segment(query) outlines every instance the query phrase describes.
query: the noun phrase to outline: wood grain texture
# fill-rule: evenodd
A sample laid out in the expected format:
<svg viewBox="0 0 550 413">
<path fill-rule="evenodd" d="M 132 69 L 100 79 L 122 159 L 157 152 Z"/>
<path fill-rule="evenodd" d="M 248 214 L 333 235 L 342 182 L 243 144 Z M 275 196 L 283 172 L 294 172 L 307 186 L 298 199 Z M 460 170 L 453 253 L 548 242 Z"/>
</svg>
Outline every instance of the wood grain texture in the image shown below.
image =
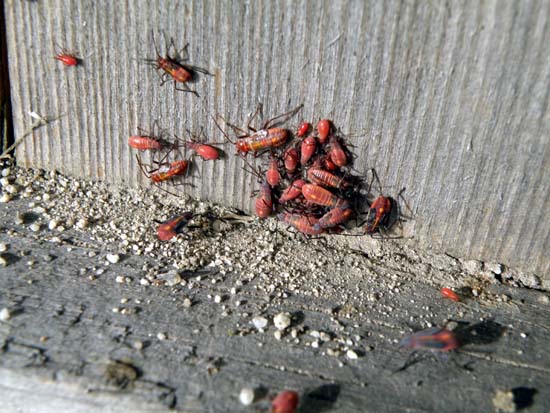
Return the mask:
<svg viewBox="0 0 550 413">
<path fill-rule="evenodd" d="M 62 119 L 35 132 L 18 151 L 18 161 L 23 165 L 55 169 L 66 173 L 126 185 L 147 185 L 125 140 L 139 126 L 150 127 L 155 119 L 172 133 L 185 134 L 186 127 L 197 132 L 202 126 L 214 142 L 223 140 L 209 116 L 218 113 L 240 126 L 261 101 L 266 119 L 303 103 L 304 111 L 293 120 L 327 118 L 355 136 L 356 168 L 361 172 L 375 167 L 387 193 L 395 195 L 402 187 L 413 216 L 410 232 L 420 244 L 460 256 L 500 262 L 550 277 L 550 142 L 550 65 L 550 3 L 542 1 L 430 2 L 414 1 L 284 2 L 246 2 L 196 1 L 167 3 L 155 1 L 80 2 L 68 1 L 33 2 L 10 0 L 5 2 L 15 136 L 29 128 L 28 110 L 51 116 L 66 114 Z M 192 180 L 195 186 L 180 189 L 194 196 L 250 210 L 255 178 L 241 170 L 242 161 L 233 156 L 234 150 L 226 145 L 227 155 L 223 162 L 198 163 Z M 208 68 L 216 77 L 201 76 L 192 86 L 202 98 L 175 91 L 170 83 L 160 87 L 157 74 L 139 60 L 154 57 L 151 29 L 161 41 L 160 29 L 182 46 L 188 42 L 192 64 Z M 53 59 L 55 44 L 78 51 L 85 63 L 80 68 L 65 68 Z"/>
</svg>

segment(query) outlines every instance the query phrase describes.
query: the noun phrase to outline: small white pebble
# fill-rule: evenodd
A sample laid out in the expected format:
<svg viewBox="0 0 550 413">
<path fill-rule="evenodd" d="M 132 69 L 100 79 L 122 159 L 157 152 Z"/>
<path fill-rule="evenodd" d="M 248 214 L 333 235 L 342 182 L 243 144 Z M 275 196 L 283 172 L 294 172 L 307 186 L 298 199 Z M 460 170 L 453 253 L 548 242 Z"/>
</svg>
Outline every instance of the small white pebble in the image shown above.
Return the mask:
<svg viewBox="0 0 550 413">
<path fill-rule="evenodd" d="M 274 324 L 277 329 L 281 331 L 282 331 L 289 327 L 291 323 L 291 316 L 290 314 L 286 312 L 282 312 L 282 313 L 277 314 L 273 319 Z"/>
<path fill-rule="evenodd" d="M 520 336 L 523 338 L 527 338 L 527 334 L 522 332 L 521 334 L 520 332 Z"/>
<path fill-rule="evenodd" d="M 143 286 L 146 286 L 150 285 L 150 281 L 145 278 L 141 278 L 140 280 L 140 284 Z"/>
<path fill-rule="evenodd" d="M 312 348 L 319 348 L 319 342 L 316 340 L 312 342 L 311 345 Z"/>
<path fill-rule="evenodd" d="M 0 252 L 4 252 L 7 251 L 8 247 L 8 245 L 7 244 L 2 242 L 1 244 L 0 242 Z"/>
<path fill-rule="evenodd" d="M 142 350 L 144 346 L 142 342 L 138 340 L 133 343 L 133 348 L 137 350 Z"/>
<path fill-rule="evenodd" d="M 232 295 L 235 295 L 237 293 L 237 289 L 234 287 L 232 287 L 230 291 L 231 296 Z"/>
<path fill-rule="evenodd" d="M 4 187 L 4 190 L 6 193 L 13 194 L 17 193 L 18 189 L 17 186 L 11 184 Z"/>
<path fill-rule="evenodd" d="M 257 316 L 252 319 L 252 322 L 255 328 L 259 329 L 258 330 L 262 329 L 266 327 L 268 323 L 268 321 L 265 317 Z"/>
<path fill-rule="evenodd" d="M 107 254 L 106 257 L 107 261 L 114 264 L 119 262 L 120 258 L 121 257 L 117 254 Z"/>
<path fill-rule="evenodd" d="M 282 332 L 283 331 L 277 330 L 274 332 L 274 336 L 276 340 L 280 341 L 282 338 Z"/>
<path fill-rule="evenodd" d="M 191 299 L 187 298 L 186 297 L 183 301 L 183 306 L 187 308 L 191 307 L 192 306 L 192 302 Z"/>
<path fill-rule="evenodd" d="M 105 269 L 101 268 L 99 269 L 97 269 L 95 273 L 97 274 L 95 275 L 102 275 L 105 271 Z"/>
<path fill-rule="evenodd" d="M 120 276 L 120 275 L 116 277 L 115 280 L 118 283 L 123 283 L 125 282 L 125 278 L 124 276 Z"/>
<path fill-rule="evenodd" d="M 214 300 L 215 303 L 221 303 L 222 299 L 223 298 L 219 295 L 215 295 Z"/>
<path fill-rule="evenodd" d="M 88 222 L 87 219 L 79 219 L 76 224 L 76 227 L 80 229 L 84 229 L 88 226 Z"/>
<path fill-rule="evenodd" d="M 10 201 L 11 201 L 11 196 L 9 194 L 5 193 L 3 193 L 1 197 L 0 195 L 0 203 L 6 203 Z"/>
<path fill-rule="evenodd" d="M 36 232 L 40 230 L 40 224 L 36 223 L 34 223 L 30 225 L 29 228 L 31 231 Z"/>
<path fill-rule="evenodd" d="M 157 339 L 161 341 L 163 341 L 167 339 L 167 335 L 166 334 L 161 332 L 157 334 Z"/>
<path fill-rule="evenodd" d="M 351 360 L 354 360 L 358 358 L 358 356 L 356 352 L 352 350 L 348 350 L 346 353 L 347 358 Z"/>
<path fill-rule="evenodd" d="M 8 177 L 11 173 L 11 169 L 9 168 L 4 168 L 1 173 L 1 176 L 4 177 Z"/>
<path fill-rule="evenodd" d="M 2 308 L 4 309 L 0 310 L 0 321 L 8 321 L 11 317 L 11 316 L 10 312 L 8 308 Z"/>
<path fill-rule="evenodd" d="M 120 312 L 120 308 L 116 307 L 114 307 L 113 309 L 112 307 L 112 312 L 114 313 L 118 313 Z"/>
<path fill-rule="evenodd" d="M 254 389 L 246 387 L 241 390 L 241 391 L 239 395 L 239 400 L 243 405 L 247 406 L 252 404 L 254 400 L 255 396 L 255 394 Z"/>
<path fill-rule="evenodd" d="M 56 228 L 58 224 L 58 221 L 54 219 L 53 219 L 49 221 L 48 226 L 49 229 L 52 230 Z"/>
</svg>

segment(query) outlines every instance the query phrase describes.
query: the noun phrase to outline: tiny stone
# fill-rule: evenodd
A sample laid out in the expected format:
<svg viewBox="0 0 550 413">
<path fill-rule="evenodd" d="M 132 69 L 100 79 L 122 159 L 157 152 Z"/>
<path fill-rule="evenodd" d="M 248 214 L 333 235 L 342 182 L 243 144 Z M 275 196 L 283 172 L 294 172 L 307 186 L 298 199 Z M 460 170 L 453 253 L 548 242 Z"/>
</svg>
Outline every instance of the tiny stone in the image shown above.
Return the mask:
<svg viewBox="0 0 550 413">
<path fill-rule="evenodd" d="M 482 270 L 482 265 L 480 261 L 474 260 L 467 260 L 463 262 L 463 266 L 465 270 L 469 273 L 474 275 L 478 273 Z"/>
<path fill-rule="evenodd" d="M 277 329 L 281 331 L 285 330 L 286 328 L 290 326 L 291 322 L 291 317 L 289 313 L 284 312 L 277 314 L 273 319 L 274 324 Z"/>
<path fill-rule="evenodd" d="M 36 223 L 34 223 L 30 225 L 29 228 L 31 231 L 36 232 L 40 230 L 40 224 Z"/>
<path fill-rule="evenodd" d="M 150 285 L 149 279 L 148 281 L 146 278 L 142 278 L 140 279 L 140 283 L 142 286 L 146 286 Z"/>
<path fill-rule="evenodd" d="M 7 251 L 8 247 L 8 245 L 7 244 L 2 242 L 1 244 L 0 242 L 0 252 L 4 252 Z"/>
<path fill-rule="evenodd" d="M 120 258 L 121 257 L 117 254 L 107 254 L 106 257 L 107 261 L 114 264 L 119 262 Z"/>
<path fill-rule="evenodd" d="M 2 308 L 4 309 L 0 310 L 0 321 L 8 321 L 11 317 L 11 316 L 10 312 L 8 308 Z"/>
<path fill-rule="evenodd" d="M 319 348 L 319 342 L 316 340 L 312 342 L 311 345 L 312 348 Z"/>
<path fill-rule="evenodd" d="M 3 193 L 1 197 L 0 195 L 0 203 L 6 203 L 10 201 L 11 201 L 11 196 L 6 193 Z"/>
<path fill-rule="evenodd" d="M 187 308 L 188 308 L 192 306 L 192 302 L 189 298 L 185 298 L 183 301 L 183 306 Z"/>
<path fill-rule="evenodd" d="M 353 360 L 354 360 L 358 358 L 358 356 L 356 352 L 352 350 L 348 350 L 346 353 L 347 358 Z"/>
<path fill-rule="evenodd" d="M 174 270 L 168 272 L 156 275 L 156 278 L 164 281 L 166 285 L 170 286 L 174 286 L 180 283 L 182 279 L 178 272 Z"/>
<path fill-rule="evenodd" d="M 137 350 L 142 350 L 144 346 L 142 342 L 138 340 L 133 343 L 133 348 Z"/>
<path fill-rule="evenodd" d="M 245 387 L 241 391 L 239 395 L 239 400 L 243 405 L 247 406 L 252 404 L 254 400 L 255 396 L 255 394 L 254 389 Z"/>
<path fill-rule="evenodd" d="M 257 316 L 252 319 L 252 322 L 255 328 L 259 329 L 258 330 L 262 329 L 266 327 L 268 323 L 268 321 L 265 317 Z"/>
<path fill-rule="evenodd" d="M 232 287 L 230 291 L 231 296 L 232 295 L 234 295 L 238 292 L 237 291 L 235 287 Z"/>
<path fill-rule="evenodd" d="M 274 335 L 275 339 L 280 341 L 282 338 L 282 331 L 278 330 L 277 329 L 274 333 Z"/>
<path fill-rule="evenodd" d="M 7 259 L 3 256 L 0 255 L 0 266 L 4 266 L 4 267 L 8 265 L 8 263 Z"/>
<path fill-rule="evenodd" d="M 223 298 L 219 295 L 215 295 L 214 300 L 215 303 L 221 303 L 222 299 Z"/>
<path fill-rule="evenodd" d="M 527 334 L 522 332 L 521 334 L 520 332 L 520 336 L 523 338 L 527 338 Z"/>
<path fill-rule="evenodd" d="M 543 294 L 538 297 L 537 301 L 542 304 L 549 304 L 550 302 L 550 298 L 546 295 Z"/>
<path fill-rule="evenodd" d="M 157 336 L 158 340 L 163 341 L 167 339 L 167 335 L 164 333 L 158 333 Z"/>
<path fill-rule="evenodd" d="M 514 401 L 514 396 L 513 392 L 509 390 L 507 391 L 497 390 L 492 400 L 494 408 L 499 411 L 508 413 L 512 413 L 516 411 L 516 405 Z"/>
<path fill-rule="evenodd" d="M 9 168 L 4 168 L 1 173 L 2 177 L 8 177 L 11 173 L 11 169 Z"/>
<path fill-rule="evenodd" d="M 88 221 L 85 219 L 81 219 L 77 221 L 76 226 L 77 228 L 81 229 L 85 229 L 88 225 Z"/>
<path fill-rule="evenodd" d="M 115 280 L 118 283 L 123 283 L 125 282 L 125 278 L 124 276 L 120 276 L 120 275 L 116 277 Z"/>
</svg>

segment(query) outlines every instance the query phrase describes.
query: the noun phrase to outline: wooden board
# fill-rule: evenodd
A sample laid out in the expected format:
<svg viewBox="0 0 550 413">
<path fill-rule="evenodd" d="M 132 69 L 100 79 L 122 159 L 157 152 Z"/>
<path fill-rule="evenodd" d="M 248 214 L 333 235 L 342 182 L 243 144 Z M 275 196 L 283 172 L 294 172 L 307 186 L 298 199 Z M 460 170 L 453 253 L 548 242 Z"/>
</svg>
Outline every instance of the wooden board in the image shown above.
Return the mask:
<svg viewBox="0 0 550 413">
<path fill-rule="evenodd" d="M 116 246 L 89 240 L 90 231 L 30 231 L 27 225 L 13 223 L 16 211 L 25 212 L 25 200 L 0 205 L 0 242 L 7 244 L 8 251 L 2 254 L 9 264 L 0 268 L 0 310 L 8 309 L 11 317 L 0 321 L 0 397 L 4 411 L 35 412 L 38 405 L 43 412 L 162 412 L 172 409 L 185 412 L 266 412 L 270 403 L 265 396 L 248 408 L 239 403 L 238 396 L 243 386 L 256 388 L 259 394 L 271 397 L 283 389 L 293 389 L 301 394 L 300 412 L 494 412 L 492 399 L 498 391 L 514 390 L 522 395 L 515 406 L 529 406 L 528 412 L 547 412 L 550 408 L 550 365 L 547 349 L 550 329 L 548 296 L 541 292 L 495 284 L 485 285 L 483 296 L 458 303 L 442 298 L 432 284 L 426 283 L 426 271 L 411 273 L 400 270 L 402 263 L 419 257 L 387 254 L 377 260 L 349 253 L 349 263 L 327 264 L 322 278 L 313 272 L 296 277 L 309 286 L 290 291 L 290 278 L 275 275 L 277 290 L 269 295 L 263 277 L 250 278 L 250 268 L 221 275 L 210 265 L 196 272 L 182 271 L 184 282 L 171 286 L 146 286 L 139 282 L 153 267 L 166 272 L 172 257 L 157 263 L 149 257 L 128 254 L 114 264 L 105 264 L 105 253 Z M 414 328 L 430 323 L 439 327 L 451 320 L 461 332 L 462 348 L 448 355 L 422 351 L 415 355 L 397 343 Z M 277 341 L 272 318 L 281 311 L 292 314 L 292 324 Z M 335 255 L 335 249 L 312 242 L 303 245 L 310 257 Z M 263 332 L 254 327 L 253 318 L 262 315 L 270 321 Z M 452 260 L 433 263 L 444 272 L 453 273 Z M 346 347 L 356 352 L 358 359 L 346 357 Z M 219 304 L 213 299 L 218 294 L 224 298 Z M 191 307 L 185 305 L 185 297 L 192 299 Z M 322 291 L 316 296 L 310 294 L 313 289 Z M 282 242 L 277 250 L 289 249 Z M 359 263 L 350 269 L 352 260 Z M 290 330 L 298 331 L 294 339 Z"/>
<path fill-rule="evenodd" d="M 356 157 L 355 167 L 362 173 L 376 167 L 386 194 L 396 195 L 402 187 L 413 216 L 407 231 L 419 244 L 461 257 L 495 261 L 550 277 L 550 190 L 550 129 L 549 2 L 495 2 L 354 1 L 344 2 L 227 2 L 221 1 L 159 2 L 32 1 L 6 0 L 5 8 L 15 136 L 25 133 L 32 121 L 27 112 L 62 118 L 35 132 L 16 152 L 20 165 L 60 170 L 64 173 L 126 185 L 147 184 L 125 140 L 140 127 L 150 128 L 155 119 L 170 132 L 185 136 L 185 129 L 203 130 L 214 142 L 223 140 L 210 118 L 218 113 L 240 126 L 261 101 L 266 119 L 304 103 L 304 110 L 288 124 L 295 127 L 302 118 L 314 121 L 326 117 L 351 135 Z M 242 170 L 243 163 L 228 145 L 223 162 L 199 163 L 192 181 L 196 187 L 180 188 L 194 196 L 246 209 L 251 208 L 251 194 L 257 185 L 254 177 Z M 155 57 L 151 30 L 162 47 L 162 31 L 182 47 L 188 42 L 191 63 L 209 69 L 216 77 L 201 76 L 192 86 L 202 97 L 175 91 L 170 83 L 161 86 L 157 73 L 140 60 Z M 76 51 L 83 60 L 81 68 L 64 67 L 53 59 L 57 45 Z"/>
</svg>

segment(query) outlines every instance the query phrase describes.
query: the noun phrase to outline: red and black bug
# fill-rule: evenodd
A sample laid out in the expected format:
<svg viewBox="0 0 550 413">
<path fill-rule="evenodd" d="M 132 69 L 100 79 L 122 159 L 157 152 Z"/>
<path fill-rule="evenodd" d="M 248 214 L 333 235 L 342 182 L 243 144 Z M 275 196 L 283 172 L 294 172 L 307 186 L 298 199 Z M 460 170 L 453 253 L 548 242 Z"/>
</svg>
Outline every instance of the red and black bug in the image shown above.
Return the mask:
<svg viewBox="0 0 550 413">
<path fill-rule="evenodd" d="M 170 81 L 174 81 L 174 88 L 179 91 L 192 93 L 199 96 L 195 90 L 191 90 L 187 84 L 196 78 L 196 73 L 201 73 L 207 75 L 212 75 L 209 71 L 203 68 L 185 63 L 189 58 L 188 50 L 189 44 L 188 42 L 178 53 L 176 49 L 173 38 L 171 38 L 169 43 L 165 41 L 165 56 L 161 55 L 158 47 L 155 41 L 153 32 L 151 32 L 152 39 L 155 49 L 157 55 L 155 59 L 144 59 L 145 62 L 155 67 L 160 72 L 161 82 L 161 86 Z M 171 49 L 173 49 L 173 54 L 170 53 Z M 181 85 L 182 88 L 177 87 Z"/>
<path fill-rule="evenodd" d="M 265 149 L 277 148 L 283 145 L 287 141 L 290 136 L 290 132 L 286 129 L 275 127 L 274 121 L 283 118 L 291 117 L 304 106 L 301 105 L 291 111 L 267 120 L 259 131 L 250 126 L 251 123 L 261 109 L 261 105 L 259 105 L 254 114 L 249 121 L 247 125 L 247 129 L 253 132 L 252 134 L 245 130 L 226 122 L 234 130 L 244 134 L 238 137 L 235 142 L 232 141 L 215 121 L 216 125 L 228 141 L 235 144 L 238 154 L 244 154 L 251 152 L 257 153 Z"/>
<path fill-rule="evenodd" d="M 161 223 L 157 228 L 157 234 L 158 238 L 162 241 L 167 241 L 171 239 L 181 232 L 185 226 L 189 223 L 189 221 L 193 216 L 192 212 L 187 212 L 181 215 L 171 218 Z"/>
</svg>

